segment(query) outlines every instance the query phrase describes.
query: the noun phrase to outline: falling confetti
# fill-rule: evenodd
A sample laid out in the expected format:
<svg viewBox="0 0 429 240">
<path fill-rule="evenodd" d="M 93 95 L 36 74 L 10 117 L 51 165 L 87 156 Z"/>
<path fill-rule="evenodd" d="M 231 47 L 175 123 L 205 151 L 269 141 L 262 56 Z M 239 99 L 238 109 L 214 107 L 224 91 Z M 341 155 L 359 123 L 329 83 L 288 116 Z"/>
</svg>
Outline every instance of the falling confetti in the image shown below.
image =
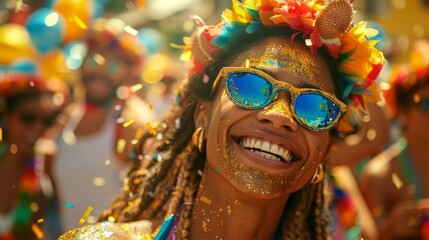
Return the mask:
<svg viewBox="0 0 429 240">
<path fill-rule="evenodd" d="M 32 229 L 32 230 L 38 239 L 42 239 L 44 235 L 43 234 L 43 233 L 39 227 L 39 226 L 33 223 L 31 227 Z"/>
<path fill-rule="evenodd" d="M 93 207 L 89 206 L 81 218 L 79 222 L 79 223 L 81 226 L 84 222 L 85 223 L 86 220 L 92 211 L 93 209 Z"/>
<path fill-rule="evenodd" d="M 204 196 L 201 196 L 200 199 L 201 201 L 209 205 L 212 203 L 212 202 L 213 201 L 208 198 Z"/>
<path fill-rule="evenodd" d="M 16 154 L 18 152 L 18 148 L 16 144 L 11 144 L 10 148 L 10 152 L 13 154 Z"/>
<path fill-rule="evenodd" d="M 136 36 L 138 34 L 138 30 L 135 29 L 129 25 L 127 25 L 124 27 L 124 31 L 133 36 Z"/>
<path fill-rule="evenodd" d="M 73 15 L 73 21 L 82 29 L 87 29 L 87 25 L 77 16 L 74 14 Z"/>
<path fill-rule="evenodd" d="M 131 85 L 130 89 L 132 93 L 134 93 L 142 89 L 143 87 L 143 85 L 141 84 L 136 84 L 132 86 Z"/>
<path fill-rule="evenodd" d="M 109 216 L 107 220 L 112 223 L 113 223 L 117 220 L 112 216 Z"/>
<path fill-rule="evenodd" d="M 73 204 L 69 202 L 64 202 L 64 205 L 69 208 L 73 208 L 71 209 L 75 208 L 74 204 Z"/>
<path fill-rule="evenodd" d="M 37 223 L 43 223 L 44 222 L 44 218 L 41 218 L 37 220 Z"/>
<path fill-rule="evenodd" d="M 93 184 L 98 187 L 104 186 L 106 182 L 105 178 L 101 177 L 94 177 L 93 180 Z"/>
<path fill-rule="evenodd" d="M 3 141 L 3 131 L 1 127 L 0 130 L 0 142 Z"/>
<path fill-rule="evenodd" d="M 208 75 L 205 74 L 203 77 L 203 83 L 208 83 L 210 79 L 209 79 Z"/>
<path fill-rule="evenodd" d="M 124 128 L 128 127 L 134 123 L 136 121 L 133 119 L 131 119 L 127 121 L 123 124 L 123 127 L 126 127 Z"/>
<path fill-rule="evenodd" d="M 146 125 L 148 130 L 151 135 L 156 135 L 157 132 L 156 131 L 152 126 L 150 123 L 147 123 Z"/>
<path fill-rule="evenodd" d="M 126 143 L 125 139 L 118 139 L 117 144 L 117 151 L 118 153 L 122 153 L 124 151 Z"/>
<path fill-rule="evenodd" d="M 399 177 L 394 173 L 392 175 L 392 179 L 393 183 L 397 189 L 400 189 L 403 185 L 403 183 Z"/>
<path fill-rule="evenodd" d="M 152 112 L 154 109 L 153 105 L 150 103 L 149 102 L 148 107 L 149 107 Z"/>
</svg>

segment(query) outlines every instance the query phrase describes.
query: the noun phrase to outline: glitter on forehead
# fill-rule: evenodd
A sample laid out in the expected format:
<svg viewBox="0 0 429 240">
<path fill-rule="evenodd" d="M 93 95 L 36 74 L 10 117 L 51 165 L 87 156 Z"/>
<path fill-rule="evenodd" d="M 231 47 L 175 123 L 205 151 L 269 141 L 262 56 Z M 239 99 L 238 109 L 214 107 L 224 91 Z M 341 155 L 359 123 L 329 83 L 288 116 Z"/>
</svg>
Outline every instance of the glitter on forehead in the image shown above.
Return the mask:
<svg viewBox="0 0 429 240">
<path fill-rule="evenodd" d="M 302 51 L 298 49 L 294 49 L 287 45 L 270 44 L 266 48 L 264 54 L 260 55 L 253 52 L 246 61 L 251 66 L 259 68 L 264 67 L 275 70 L 283 71 L 292 76 L 302 78 L 308 79 L 316 83 L 316 78 L 319 74 L 317 67 L 309 52 L 307 51 Z"/>
</svg>

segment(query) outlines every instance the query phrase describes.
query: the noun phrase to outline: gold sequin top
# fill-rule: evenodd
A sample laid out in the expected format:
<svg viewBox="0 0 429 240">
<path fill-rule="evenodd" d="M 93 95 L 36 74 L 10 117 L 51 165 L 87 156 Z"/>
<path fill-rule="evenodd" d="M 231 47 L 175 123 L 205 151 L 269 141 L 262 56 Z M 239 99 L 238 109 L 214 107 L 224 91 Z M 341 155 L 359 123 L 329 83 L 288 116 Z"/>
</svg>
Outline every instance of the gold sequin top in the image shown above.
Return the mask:
<svg viewBox="0 0 429 240">
<path fill-rule="evenodd" d="M 105 239 L 114 240 L 127 240 L 148 239 L 152 239 L 151 235 L 152 231 L 152 222 L 145 220 L 141 220 L 143 221 L 139 221 L 128 223 L 118 223 L 104 222 L 93 225 L 89 225 L 79 228 L 74 229 L 60 236 L 57 240 L 101 240 Z"/>
</svg>

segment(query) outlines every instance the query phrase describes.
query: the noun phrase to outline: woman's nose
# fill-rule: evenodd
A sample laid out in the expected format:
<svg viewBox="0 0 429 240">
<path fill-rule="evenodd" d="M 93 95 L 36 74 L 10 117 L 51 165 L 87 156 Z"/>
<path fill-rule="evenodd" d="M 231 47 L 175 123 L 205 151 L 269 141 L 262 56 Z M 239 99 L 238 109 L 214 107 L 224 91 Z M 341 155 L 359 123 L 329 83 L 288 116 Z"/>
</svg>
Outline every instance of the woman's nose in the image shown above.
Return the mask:
<svg viewBox="0 0 429 240">
<path fill-rule="evenodd" d="M 292 111 L 290 107 L 289 98 L 285 92 L 277 93 L 276 99 L 262 110 L 259 111 L 257 115 L 257 119 L 261 121 L 268 121 L 272 123 L 275 128 L 279 128 L 284 127 L 292 131 L 296 131 L 299 127 L 297 122 L 294 117 Z"/>
</svg>

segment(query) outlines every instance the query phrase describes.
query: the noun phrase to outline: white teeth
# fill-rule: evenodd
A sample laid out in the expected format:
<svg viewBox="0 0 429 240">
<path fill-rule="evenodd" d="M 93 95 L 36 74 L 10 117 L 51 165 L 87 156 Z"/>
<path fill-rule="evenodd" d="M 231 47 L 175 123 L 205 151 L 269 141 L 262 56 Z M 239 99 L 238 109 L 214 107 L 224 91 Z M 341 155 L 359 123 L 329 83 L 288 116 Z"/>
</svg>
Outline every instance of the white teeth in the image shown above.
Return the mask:
<svg viewBox="0 0 429 240">
<path fill-rule="evenodd" d="M 288 150 L 284 149 L 284 147 L 267 141 L 254 138 L 242 138 L 240 142 L 240 145 L 246 148 L 250 148 L 250 151 L 261 156 L 262 157 L 273 160 L 281 161 L 282 160 L 278 157 L 280 156 L 282 157 L 284 161 L 289 162 L 291 161 L 293 157 L 291 152 Z M 257 150 L 259 149 L 260 151 Z"/>
<path fill-rule="evenodd" d="M 270 143 L 267 141 L 265 141 L 262 143 L 261 150 L 268 152 L 270 151 Z"/>
<path fill-rule="evenodd" d="M 256 145 L 252 146 L 251 147 L 259 149 L 261 149 L 261 141 L 259 140 L 255 140 L 255 144 Z"/>
</svg>

